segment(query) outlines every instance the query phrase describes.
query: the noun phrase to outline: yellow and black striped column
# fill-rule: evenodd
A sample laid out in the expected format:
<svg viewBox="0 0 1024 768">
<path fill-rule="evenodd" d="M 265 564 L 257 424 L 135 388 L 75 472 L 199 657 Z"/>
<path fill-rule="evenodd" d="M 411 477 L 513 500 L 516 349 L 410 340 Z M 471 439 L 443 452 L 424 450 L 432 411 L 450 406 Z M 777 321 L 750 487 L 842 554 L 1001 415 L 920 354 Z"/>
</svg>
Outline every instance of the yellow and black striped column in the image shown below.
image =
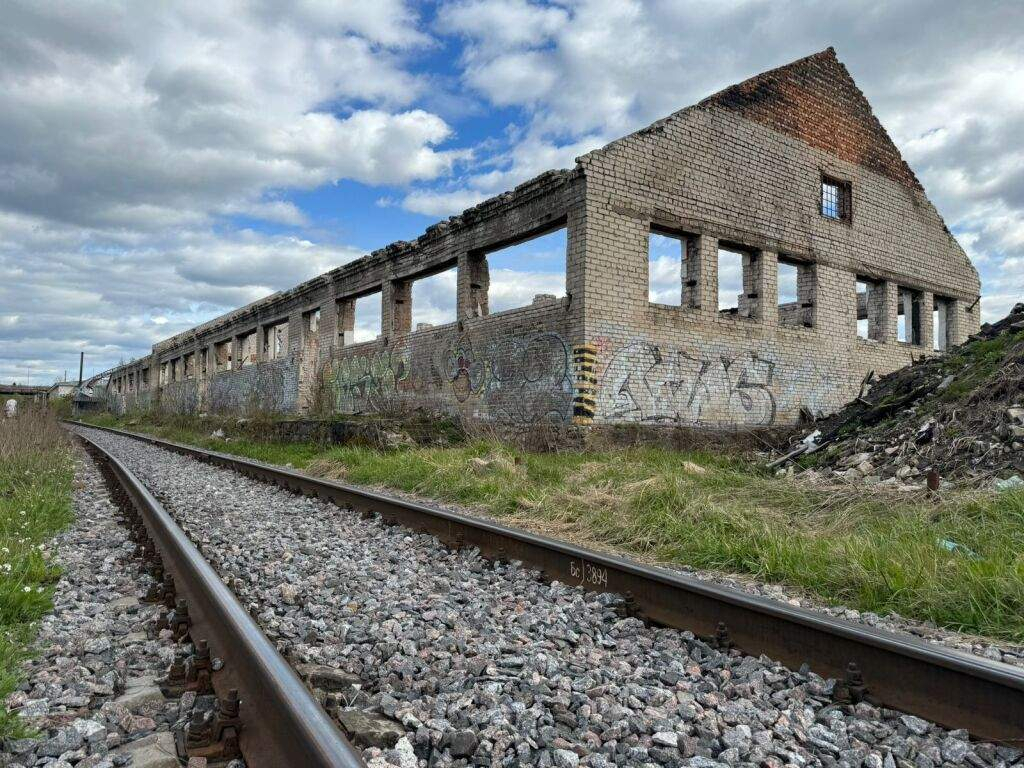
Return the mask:
<svg viewBox="0 0 1024 768">
<path fill-rule="evenodd" d="M 574 414 L 573 419 L 574 423 L 586 425 L 592 423 L 596 410 L 597 378 L 596 374 L 597 358 L 597 350 L 595 345 L 589 344 L 574 345 L 573 352 L 573 357 L 575 381 Z"/>
</svg>

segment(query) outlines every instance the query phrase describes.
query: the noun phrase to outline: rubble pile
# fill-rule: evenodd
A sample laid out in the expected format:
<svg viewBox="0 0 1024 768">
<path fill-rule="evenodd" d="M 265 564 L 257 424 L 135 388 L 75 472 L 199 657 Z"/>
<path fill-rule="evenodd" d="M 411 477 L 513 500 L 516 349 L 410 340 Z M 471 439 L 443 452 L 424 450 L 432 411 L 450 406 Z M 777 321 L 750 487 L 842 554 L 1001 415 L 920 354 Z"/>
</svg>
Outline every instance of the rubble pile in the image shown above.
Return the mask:
<svg viewBox="0 0 1024 768">
<path fill-rule="evenodd" d="M 785 459 L 798 458 L 806 478 L 819 477 L 912 490 L 939 487 L 940 483 L 987 485 L 1000 489 L 1024 487 L 1024 303 L 1018 303 L 1004 320 L 984 325 L 978 334 L 943 356 L 922 359 L 880 379 L 871 374 L 865 379 L 860 395 L 839 412 L 821 421 Z"/>
</svg>

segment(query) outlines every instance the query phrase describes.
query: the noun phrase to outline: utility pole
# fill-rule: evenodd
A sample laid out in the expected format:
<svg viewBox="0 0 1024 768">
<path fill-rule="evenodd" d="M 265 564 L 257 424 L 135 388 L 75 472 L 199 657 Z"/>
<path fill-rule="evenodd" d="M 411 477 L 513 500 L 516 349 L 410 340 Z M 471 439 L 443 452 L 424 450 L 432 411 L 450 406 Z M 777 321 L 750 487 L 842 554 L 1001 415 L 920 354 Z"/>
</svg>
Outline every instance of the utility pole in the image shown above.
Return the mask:
<svg viewBox="0 0 1024 768">
<path fill-rule="evenodd" d="M 75 416 L 78 417 L 78 398 L 81 394 L 81 390 L 83 381 L 84 365 L 84 351 L 80 351 L 80 360 L 79 377 L 78 388 L 73 396 L 73 411 Z"/>
</svg>

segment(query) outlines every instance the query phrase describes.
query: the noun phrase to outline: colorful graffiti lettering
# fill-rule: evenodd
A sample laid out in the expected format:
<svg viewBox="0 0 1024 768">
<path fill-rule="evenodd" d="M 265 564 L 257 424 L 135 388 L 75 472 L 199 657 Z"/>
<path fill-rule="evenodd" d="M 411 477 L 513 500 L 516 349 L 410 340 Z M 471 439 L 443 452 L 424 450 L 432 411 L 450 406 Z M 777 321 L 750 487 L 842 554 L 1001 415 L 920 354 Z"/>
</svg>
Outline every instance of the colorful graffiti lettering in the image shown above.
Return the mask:
<svg viewBox="0 0 1024 768">
<path fill-rule="evenodd" d="M 571 419 L 573 399 L 572 367 L 570 349 L 560 335 L 553 333 L 542 333 L 533 335 L 475 342 L 466 335 L 457 339 L 445 353 L 442 368 L 454 396 L 459 403 L 476 402 L 480 407 L 480 415 L 499 421 L 517 423 L 531 423 L 539 421 L 563 422 Z"/>
<path fill-rule="evenodd" d="M 333 395 L 335 411 L 349 413 L 386 411 L 394 407 L 400 383 L 408 379 L 410 372 L 407 351 L 381 350 L 370 354 L 343 358 L 331 362 L 325 374 L 325 381 Z"/>
</svg>

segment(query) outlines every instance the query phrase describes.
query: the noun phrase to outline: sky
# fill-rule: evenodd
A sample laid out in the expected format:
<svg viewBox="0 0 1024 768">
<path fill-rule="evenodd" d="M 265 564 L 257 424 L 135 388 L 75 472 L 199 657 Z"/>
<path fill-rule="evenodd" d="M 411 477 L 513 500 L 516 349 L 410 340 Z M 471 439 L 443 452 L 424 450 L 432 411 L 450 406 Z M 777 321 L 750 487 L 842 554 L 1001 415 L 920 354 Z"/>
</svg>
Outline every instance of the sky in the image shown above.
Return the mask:
<svg viewBox="0 0 1024 768">
<path fill-rule="evenodd" d="M 1024 296 L 1024 2 L 921 0 L 862 2 L 791 0 L 458 0 L 415 3 L 402 0 L 291 0 L 139 2 L 0 0 L 0 382 L 50 383 L 67 372 L 76 378 L 79 353 L 85 351 L 87 375 L 148 353 L 153 342 L 398 240 L 415 238 L 429 225 L 550 168 L 572 167 L 574 158 L 744 78 L 833 45 L 983 277 L 983 319 L 997 319 Z M 536 293 L 564 293 L 564 240 L 554 235 L 492 260 L 491 309 L 527 304 Z M 414 285 L 414 322 L 442 323 L 453 311 L 454 275 L 443 274 Z M 372 338 L 380 308 L 371 299 L 360 303 L 356 338 Z M 671 282 L 671 265 L 656 272 Z"/>
</svg>

